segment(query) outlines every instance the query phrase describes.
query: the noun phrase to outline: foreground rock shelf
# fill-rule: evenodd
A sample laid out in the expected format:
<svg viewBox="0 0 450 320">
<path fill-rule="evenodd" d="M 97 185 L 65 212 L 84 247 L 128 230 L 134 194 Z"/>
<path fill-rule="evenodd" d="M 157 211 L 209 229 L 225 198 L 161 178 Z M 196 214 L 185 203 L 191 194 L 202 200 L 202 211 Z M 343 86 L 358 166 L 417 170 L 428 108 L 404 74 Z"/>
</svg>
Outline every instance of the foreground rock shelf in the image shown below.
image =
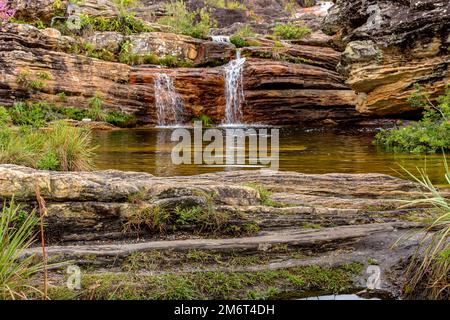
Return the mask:
<svg viewBox="0 0 450 320">
<path fill-rule="evenodd" d="M 270 270 L 279 273 L 309 274 L 311 268 L 320 268 L 315 271 L 334 274 L 356 264 L 359 271 L 350 274 L 337 292 L 356 290 L 364 286 L 365 276 L 361 271 L 372 261 L 377 261 L 386 278 L 383 282 L 383 289 L 399 296 L 401 273 L 396 267 L 416 250 L 420 233 L 403 241 L 393 249 L 392 245 L 401 237 L 420 228 L 422 219 L 429 217 L 430 207 L 404 208 L 404 200 L 422 197 L 417 184 L 381 174 L 327 174 L 321 175 L 266 171 L 243 171 L 218 173 L 187 177 L 158 177 L 142 173 L 112 171 L 68 173 L 43 171 L 12 165 L 0 165 L 0 200 L 6 200 L 14 196 L 15 200 L 31 209 L 36 206 L 35 199 L 36 185 L 46 201 L 48 214 L 46 218 L 47 252 L 52 261 L 72 261 L 89 271 L 88 279 L 100 281 L 100 290 L 106 290 L 111 277 L 128 287 L 142 288 L 131 275 L 140 275 L 152 283 L 167 277 L 194 277 L 198 282 L 204 276 L 219 272 L 224 279 L 239 277 L 246 273 L 261 276 Z M 277 287 L 282 291 L 304 291 L 309 288 L 325 290 L 329 284 L 328 280 L 320 285 L 297 286 L 281 280 Z M 63 276 L 56 270 L 50 274 L 55 291 L 62 290 Z M 32 248 L 23 253 L 40 255 L 41 248 Z M 144 297 L 154 297 L 149 292 Z M 210 292 L 203 297 L 211 298 Z"/>
</svg>

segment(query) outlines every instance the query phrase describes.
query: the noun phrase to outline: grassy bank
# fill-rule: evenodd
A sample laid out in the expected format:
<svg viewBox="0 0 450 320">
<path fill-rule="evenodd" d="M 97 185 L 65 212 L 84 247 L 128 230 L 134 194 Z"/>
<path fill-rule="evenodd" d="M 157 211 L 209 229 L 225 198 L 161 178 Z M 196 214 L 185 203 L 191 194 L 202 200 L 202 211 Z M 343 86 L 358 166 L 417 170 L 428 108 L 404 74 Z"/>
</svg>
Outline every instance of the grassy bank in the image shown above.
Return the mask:
<svg viewBox="0 0 450 320">
<path fill-rule="evenodd" d="M 91 143 L 91 132 L 86 129 L 73 127 L 63 122 L 55 122 L 46 129 L 42 130 L 25 126 L 13 129 L 6 127 L 0 128 L 0 163 L 21 165 L 44 170 L 73 171 L 82 171 L 91 170 L 93 167 L 94 148 Z"/>
<path fill-rule="evenodd" d="M 437 99 L 437 103 L 433 103 L 428 95 L 422 88 L 418 86 L 417 91 L 410 99 L 411 106 L 415 108 L 419 108 L 423 110 L 423 117 L 420 121 L 414 122 L 409 125 L 393 130 L 382 130 L 376 137 L 375 143 L 378 145 L 395 152 L 430 153 L 440 152 L 441 150 L 450 151 L 450 85 L 446 90 L 445 94 Z"/>
<path fill-rule="evenodd" d="M 257 272 L 199 272 L 179 274 L 147 275 L 141 275 L 129 273 L 125 274 L 85 274 L 82 279 L 82 291 L 72 291 L 63 286 L 50 288 L 49 295 L 51 299 L 112 300 L 134 300 L 149 299 L 154 300 L 167 299 L 171 300 L 184 299 L 264 299 L 277 298 L 280 294 L 293 291 L 297 293 L 312 291 L 321 291 L 333 293 L 341 293 L 353 289 L 353 278 L 362 272 L 362 265 L 354 263 L 331 269 L 316 266 L 291 268 L 278 270 L 268 270 Z"/>
</svg>

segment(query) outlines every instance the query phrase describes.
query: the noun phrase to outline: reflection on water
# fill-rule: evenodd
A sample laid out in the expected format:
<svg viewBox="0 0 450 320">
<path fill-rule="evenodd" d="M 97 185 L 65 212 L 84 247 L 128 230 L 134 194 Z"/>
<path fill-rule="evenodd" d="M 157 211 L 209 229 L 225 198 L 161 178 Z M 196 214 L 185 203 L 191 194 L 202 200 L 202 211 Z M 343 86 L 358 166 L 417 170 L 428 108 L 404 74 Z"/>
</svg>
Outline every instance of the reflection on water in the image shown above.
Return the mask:
<svg viewBox="0 0 450 320">
<path fill-rule="evenodd" d="M 443 182 L 444 170 L 442 155 L 431 155 L 395 154 L 378 150 L 372 143 L 374 134 L 355 130 L 340 131 L 334 130 L 305 130 L 290 128 L 282 128 L 280 132 L 280 170 L 308 173 L 382 173 L 399 176 L 404 175 L 401 166 L 414 171 L 416 167 L 427 167 L 427 171 L 434 182 Z M 96 132 L 94 141 L 98 146 L 96 164 L 98 170 L 113 169 L 128 171 L 141 171 L 161 176 L 190 175 L 224 170 L 224 168 L 199 165 L 174 165 L 171 161 L 171 152 L 176 143 L 170 141 L 172 131 L 167 129 L 147 129 L 143 130 L 131 129 L 106 132 Z M 242 168 L 227 168 L 227 170 L 238 170 Z"/>
</svg>

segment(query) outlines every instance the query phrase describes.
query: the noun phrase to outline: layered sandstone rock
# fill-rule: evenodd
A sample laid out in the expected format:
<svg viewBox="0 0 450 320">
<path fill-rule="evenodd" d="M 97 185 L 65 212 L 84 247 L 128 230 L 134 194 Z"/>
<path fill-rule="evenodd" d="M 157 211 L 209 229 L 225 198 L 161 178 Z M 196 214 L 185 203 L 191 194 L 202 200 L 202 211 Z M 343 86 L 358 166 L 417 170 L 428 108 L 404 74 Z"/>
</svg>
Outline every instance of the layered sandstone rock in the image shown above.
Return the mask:
<svg viewBox="0 0 450 320">
<path fill-rule="evenodd" d="M 378 222 L 398 222 L 413 209 L 401 210 L 402 200 L 415 198 L 419 195 L 416 184 L 387 176 L 374 174 L 358 175 L 340 174 L 318 175 L 307 175 L 298 173 L 249 171 L 209 174 L 192 177 L 158 177 L 143 173 L 122 172 L 116 171 L 68 173 L 42 171 L 11 165 L 0 165 L 0 202 L 12 198 L 30 208 L 34 208 L 37 187 L 45 200 L 48 211 L 47 221 L 47 233 L 58 241 L 91 240 L 106 238 L 123 238 L 128 236 L 123 231 L 124 224 L 141 210 L 156 208 L 162 208 L 174 216 L 178 208 L 206 207 L 213 206 L 215 214 L 226 213 L 229 217 L 227 222 L 242 225 L 253 223 L 264 229 L 277 229 L 302 225 L 306 223 L 318 223 L 323 226 L 363 225 Z M 279 205 L 275 207 L 264 205 L 257 190 L 248 186 L 256 183 L 263 185 L 274 193 L 273 198 L 279 200 Z M 158 236 L 157 230 L 146 230 L 147 236 Z"/>
<path fill-rule="evenodd" d="M 169 33 L 151 32 L 153 33 L 144 33 L 127 37 L 126 40 L 131 44 L 130 53 L 135 55 L 142 56 L 153 54 L 160 57 L 169 56 L 174 56 L 181 60 L 190 61 L 196 65 L 217 64 L 222 64 L 232 59 L 235 55 L 236 46 L 226 43 L 219 43 L 201 40 L 186 36 Z"/>
<path fill-rule="evenodd" d="M 6 71 L 1 74 L 0 103 L 7 106 L 23 100 L 50 101 L 66 106 L 88 107 L 88 99 L 100 92 L 106 109 L 119 110 L 137 115 L 141 123 L 156 124 L 154 76 L 160 73 L 168 74 L 173 78 L 176 89 L 183 99 L 186 107 L 186 119 L 206 113 L 220 123 L 225 115 L 225 74 L 223 66 L 212 68 L 183 68 L 171 69 L 148 65 L 132 67 L 120 63 L 104 61 L 70 53 L 73 47 L 79 45 L 79 40 L 62 35 L 55 29 L 39 30 L 29 25 L 4 24 L 0 36 L 0 68 Z M 328 119 L 351 121 L 361 118 L 354 110 L 355 95 L 344 84 L 343 78 L 333 70 L 337 60 L 337 52 L 325 47 L 317 56 L 313 55 L 314 47 L 290 44 L 283 49 L 288 56 L 306 60 L 310 57 L 315 65 L 249 58 L 244 68 L 244 92 L 247 100 L 243 108 L 245 121 L 278 124 L 312 123 Z M 183 36 L 159 33 L 127 37 L 111 32 L 94 34 L 84 41 L 94 44 L 97 49 L 106 49 L 117 54 L 119 48 L 116 42 L 135 39 L 137 49 L 143 54 L 159 53 L 178 54 L 200 64 L 219 59 L 230 59 L 234 54 L 233 45 L 197 40 Z M 264 47 L 247 49 L 242 53 L 250 55 L 264 52 Z M 31 81 L 43 82 L 41 87 L 32 87 Z M 67 98 L 62 102 L 58 95 L 62 91 Z M 39 79 L 41 74 L 46 74 L 45 79 Z"/>
<path fill-rule="evenodd" d="M 245 102 L 243 107 L 244 121 L 251 123 L 290 124 L 318 122 L 329 118 L 344 121 L 355 121 L 361 117 L 356 113 L 353 103 L 356 97 L 343 83 L 343 79 L 335 72 L 310 65 L 258 59 L 248 59 L 244 67 L 244 88 Z M 153 87 L 155 78 L 158 74 L 163 73 L 170 75 L 173 79 L 177 92 L 182 96 L 186 108 L 191 116 L 205 114 L 220 122 L 224 117 L 226 104 L 224 91 L 225 85 L 224 81 L 225 73 L 223 67 L 211 68 L 203 68 L 159 69 L 144 67 L 135 67 L 131 73 L 131 83 L 141 87 L 141 91 L 150 105 L 154 105 L 155 100 Z M 272 116 L 275 111 L 277 116 Z"/>
<path fill-rule="evenodd" d="M 450 81 L 449 63 L 450 59 L 449 43 L 450 27 L 450 4 L 447 0 L 433 1 L 356 1 L 338 0 L 325 21 L 323 29 L 327 34 L 334 35 L 335 44 L 344 51 L 339 69 L 347 78 L 347 82 L 358 94 L 358 109 L 361 113 L 380 116 L 401 114 L 412 110 L 407 100 L 414 91 L 414 84 L 420 84 L 435 98 L 444 92 L 445 85 Z"/>
</svg>

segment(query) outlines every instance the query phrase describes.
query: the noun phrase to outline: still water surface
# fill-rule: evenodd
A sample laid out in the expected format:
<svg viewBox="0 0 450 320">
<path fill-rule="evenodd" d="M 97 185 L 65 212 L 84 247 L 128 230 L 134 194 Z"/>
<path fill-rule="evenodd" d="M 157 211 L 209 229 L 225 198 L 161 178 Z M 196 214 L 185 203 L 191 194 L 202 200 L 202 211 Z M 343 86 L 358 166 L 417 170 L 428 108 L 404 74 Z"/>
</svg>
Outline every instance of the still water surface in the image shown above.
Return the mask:
<svg viewBox="0 0 450 320">
<path fill-rule="evenodd" d="M 364 132 L 358 129 L 336 130 L 304 130 L 296 128 L 285 127 L 280 129 L 280 170 L 307 173 L 383 173 L 398 176 L 405 175 L 400 166 L 414 171 L 417 167 L 426 169 L 433 182 L 443 183 L 444 171 L 443 155 L 432 155 L 394 154 L 373 146 L 372 141 L 375 134 L 371 132 Z M 101 132 L 96 132 L 94 142 L 98 147 L 96 160 L 96 168 L 100 170 L 113 169 L 128 171 L 139 171 L 161 176 L 190 175 L 227 170 L 237 170 L 243 168 L 235 168 L 210 167 L 203 165 L 174 165 L 171 160 L 172 149 L 178 142 L 171 142 L 172 129 L 128 129 L 124 130 Z"/>
</svg>

